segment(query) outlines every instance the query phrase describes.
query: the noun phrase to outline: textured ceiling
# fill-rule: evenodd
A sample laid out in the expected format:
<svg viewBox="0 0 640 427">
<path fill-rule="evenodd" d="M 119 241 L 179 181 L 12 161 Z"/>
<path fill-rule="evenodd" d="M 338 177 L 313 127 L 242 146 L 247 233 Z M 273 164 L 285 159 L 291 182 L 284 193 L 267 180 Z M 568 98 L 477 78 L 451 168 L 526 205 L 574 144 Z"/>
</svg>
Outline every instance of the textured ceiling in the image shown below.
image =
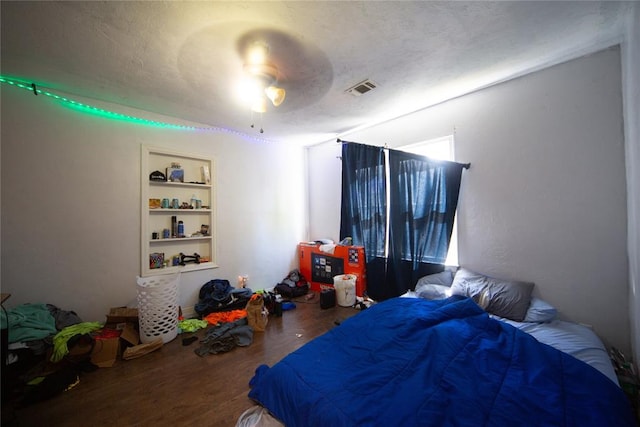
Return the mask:
<svg viewBox="0 0 640 427">
<path fill-rule="evenodd" d="M 59 93 L 115 103 L 215 127 L 222 127 L 270 140 L 309 144 L 329 140 L 353 130 L 417 110 L 488 85 L 618 43 L 630 2 L 526 2 L 350 2 L 220 2 L 216 1 L 56 2 L 1 1 L 1 75 L 37 82 Z M 242 46 L 254 40 L 266 41 L 280 74 L 280 85 L 287 90 L 287 98 L 279 108 L 271 107 L 262 117 L 263 134 L 259 134 L 260 117 L 252 117 L 249 108 L 238 101 L 234 86 L 243 73 Z M 358 98 L 344 92 L 347 88 L 369 77 L 380 87 Z"/>
</svg>

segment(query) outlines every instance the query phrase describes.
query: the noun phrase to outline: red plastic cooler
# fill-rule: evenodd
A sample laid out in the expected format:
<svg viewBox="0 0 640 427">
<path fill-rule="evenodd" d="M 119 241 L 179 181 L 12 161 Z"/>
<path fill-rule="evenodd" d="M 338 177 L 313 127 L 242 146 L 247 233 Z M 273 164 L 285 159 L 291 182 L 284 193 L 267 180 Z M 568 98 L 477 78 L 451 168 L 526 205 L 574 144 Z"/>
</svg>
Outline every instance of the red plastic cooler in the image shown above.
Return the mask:
<svg viewBox="0 0 640 427">
<path fill-rule="evenodd" d="M 366 263 L 364 247 L 360 246 L 336 246 L 333 253 L 324 252 L 319 249 L 321 245 L 312 243 L 300 243 L 298 246 L 299 258 L 299 269 L 301 273 L 310 283 L 311 290 L 320 291 L 322 286 L 328 286 L 333 287 L 333 277 L 337 275 L 346 274 L 354 274 L 357 276 L 356 285 L 356 295 L 362 297 L 366 290 Z"/>
</svg>

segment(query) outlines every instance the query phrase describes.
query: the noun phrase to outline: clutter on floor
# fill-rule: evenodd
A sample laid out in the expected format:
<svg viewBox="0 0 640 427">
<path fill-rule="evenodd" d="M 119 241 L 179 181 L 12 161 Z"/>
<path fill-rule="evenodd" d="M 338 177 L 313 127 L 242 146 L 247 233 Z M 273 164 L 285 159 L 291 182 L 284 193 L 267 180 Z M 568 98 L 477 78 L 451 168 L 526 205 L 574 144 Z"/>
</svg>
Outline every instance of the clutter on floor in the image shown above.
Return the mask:
<svg viewBox="0 0 640 427">
<path fill-rule="evenodd" d="M 134 308 L 119 307 L 110 309 L 106 316 L 106 322 L 84 322 L 75 312 L 62 309 L 51 304 L 23 304 L 8 310 L 2 318 L 2 328 L 7 330 L 8 339 L 7 348 L 3 349 L 2 398 L 3 402 L 12 401 L 20 405 L 26 405 L 45 400 L 74 387 L 80 380 L 82 375 L 100 368 L 113 366 L 119 358 L 125 360 L 142 356 L 158 349 L 158 344 L 141 344 L 138 329 L 138 310 Z"/>
<path fill-rule="evenodd" d="M 205 316 L 210 313 L 238 309 L 244 309 L 248 301 L 253 293 L 251 289 L 247 288 L 233 288 L 228 280 L 224 279 L 214 279 L 204 284 L 199 291 L 199 300 L 194 309 L 199 316 Z"/>
<path fill-rule="evenodd" d="M 246 317 L 233 322 L 220 324 L 212 327 L 207 330 L 204 338 L 200 340 L 200 347 L 194 351 L 199 356 L 203 356 L 209 354 L 217 354 L 227 352 L 238 346 L 242 347 L 250 345 L 253 340 L 253 329 L 249 326 Z"/>
<path fill-rule="evenodd" d="M 198 342 L 193 352 L 200 357 L 231 351 L 237 347 L 252 345 L 254 334 L 268 330 L 270 316 L 281 317 L 286 311 L 295 309 L 297 304 L 317 304 L 324 309 L 336 306 L 335 290 L 331 288 L 317 295 L 309 290 L 309 283 L 299 270 L 293 270 L 274 288 L 274 292 L 264 290 L 255 292 L 246 287 L 246 280 L 238 280 L 238 288 L 233 288 L 226 279 L 213 279 L 202 285 L 194 309 L 198 318 L 183 319 L 175 294 L 168 295 L 174 302 L 167 302 L 167 310 L 178 315 L 171 331 L 154 334 L 147 331 L 143 335 L 141 318 L 148 302 L 142 301 L 142 307 L 116 307 L 108 309 L 105 322 L 85 322 L 75 312 L 65 310 L 50 304 L 23 304 L 7 311 L 5 316 L 1 316 L 3 329 L 8 337 L 8 348 L 3 347 L 2 402 L 10 401 L 22 406 L 49 399 L 61 393 L 71 390 L 82 380 L 82 376 L 101 368 L 109 368 L 120 362 L 136 359 L 161 349 L 163 345 L 180 334 L 182 346 L 186 347 Z M 358 296 L 351 307 L 365 309 L 372 301 Z M 140 289 L 149 300 L 150 291 L 162 291 L 158 289 Z M 334 293 L 327 304 L 326 294 Z"/>
</svg>

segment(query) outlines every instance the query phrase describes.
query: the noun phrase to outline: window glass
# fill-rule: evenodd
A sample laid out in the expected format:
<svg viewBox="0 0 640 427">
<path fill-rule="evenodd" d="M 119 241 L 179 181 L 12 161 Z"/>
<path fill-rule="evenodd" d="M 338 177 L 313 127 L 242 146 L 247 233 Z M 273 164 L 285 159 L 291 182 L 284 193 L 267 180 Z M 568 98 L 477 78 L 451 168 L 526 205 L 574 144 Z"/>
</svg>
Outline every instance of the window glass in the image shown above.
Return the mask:
<svg viewBox="0 0 640 427">
<path fill-rule="evenodd" d="M 444 137 L 425 141 L 409 145 L 399 147 L 400 150 L 429 157 L 434 159 L 455 161 L 454 154 L 454 139 L 452 135 Z M 457 227 L 457 212 L 454 221 L 454 225 L 446 261 L 445 262 L 446 265 L 458 266 L 458 250 Z"/>
</svg>

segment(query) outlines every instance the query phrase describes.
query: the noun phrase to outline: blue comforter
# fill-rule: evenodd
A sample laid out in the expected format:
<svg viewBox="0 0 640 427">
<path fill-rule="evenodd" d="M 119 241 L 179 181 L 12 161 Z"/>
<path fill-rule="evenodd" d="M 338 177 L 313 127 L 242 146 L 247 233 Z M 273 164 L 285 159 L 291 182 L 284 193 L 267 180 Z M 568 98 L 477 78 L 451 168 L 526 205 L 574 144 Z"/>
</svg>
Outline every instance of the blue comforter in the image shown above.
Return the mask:
<svg viewBox="0 0 640 427">
<path fill-rule="evenodd" d="M 629 403 L 620 388 L 597 370 L 575 358 L 537 341 L 529 335 L 509 325 L 490 318 L 469 298 L 453 297 L 445 300 L 429 301 L 420 299 L 396 298 L 378 304 L 360 313 L 290 354 L 272 367 L 259 366 L 251 382 L 250 397 L 265 407 L 288 427 L 389 426 L 630 426 L 635 425 Z"/>
</svg>

